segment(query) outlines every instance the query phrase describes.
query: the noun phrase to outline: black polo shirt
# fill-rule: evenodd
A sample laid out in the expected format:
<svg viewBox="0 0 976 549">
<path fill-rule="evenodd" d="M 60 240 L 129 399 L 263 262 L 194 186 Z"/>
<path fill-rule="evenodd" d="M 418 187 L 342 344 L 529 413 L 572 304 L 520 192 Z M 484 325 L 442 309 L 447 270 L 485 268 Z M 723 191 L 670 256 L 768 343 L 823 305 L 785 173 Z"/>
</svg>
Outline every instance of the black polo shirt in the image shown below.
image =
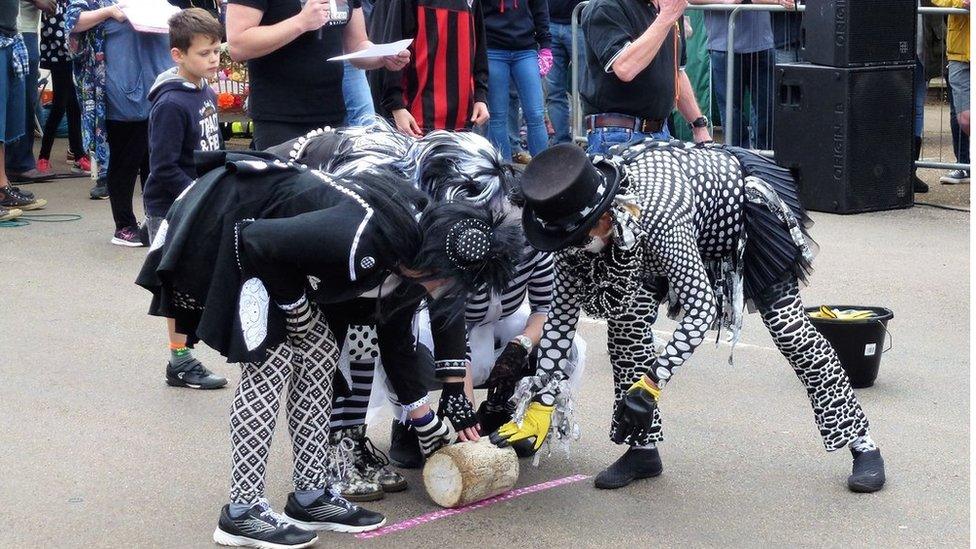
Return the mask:
<svg viewBox="0 0 976 549">
<path fill-rule="evenodd" d="M 326 61 L 331 57 L 342 55 L 342 38 L 345 22 L 331 22 L 321 29 L 321 39 L 317 30 L 305 33 L 281 48 L 265 56 L 248 61 L 250 86 L 249 109 L 251 117 L 256 120 L 287 122 L 309 122 L 341 126 L 345 117 L 345 108 L 342 90 L 343 63 Z M 251 7 L 265 12 L 259 25 L 265 26 L 276 24 L 298 14 L 303 6 L 301 0 L 229 0 L 229 3 Z M 360 0 L 348 0 L 348 12 L 361 7 Z"/>
<path fill-rule="evenodd" d="M 593 0 L 582 14 L 582 27 L 585 35 L 587 68 L 581 84 L 581 93 L 584 114 L 617 113 L 656 120 L 668 118 L 675 105 L 676 39 L 678 54 L 678 68 L 685 65 L 684 34 L 680 24 L 673 28 L 650 64 L 630 82 L 623 82 L 612 72 L 611 65 L 626 45 L 640 37 L 657 17 L 658 10 L 647 0 Z"/>
</svg>

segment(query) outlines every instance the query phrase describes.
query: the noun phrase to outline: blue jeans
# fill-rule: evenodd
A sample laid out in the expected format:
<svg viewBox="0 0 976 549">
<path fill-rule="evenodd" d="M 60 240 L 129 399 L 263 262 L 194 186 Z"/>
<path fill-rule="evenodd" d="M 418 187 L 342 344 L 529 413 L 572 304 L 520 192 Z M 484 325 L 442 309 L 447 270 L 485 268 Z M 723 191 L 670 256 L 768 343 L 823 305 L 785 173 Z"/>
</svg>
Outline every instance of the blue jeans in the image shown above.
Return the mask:
<svg viewBox="0 0 976 549">
<path fill-rule="evenodd" d="M 748 148 L 771 149 L 772 98 L 774 59 L 774 50 L 766 50 L 753 53 L 733 55 L 734 69 L 734 81 L 728 86 L 726 74 L 727 52 L 710 50 L 711 73 L 714 96 L 724 117 L 727 92 L 732 93 L 733 117 L 731 121 L 722 120 L 726 144 Z M 751 114 L 749 125 L 752 129 L 751 136 L 748 127 L 742 123 L 742 115 L 744 98 L 747 90 L 751 97 Z"/>
<path fill-rule="evenodd" d="M 916 61 L 913 80 L 914 84 L 915 99 L 914 104 L 914 137 L 921 137 L 923 132 L 924 116 L 924 104 L 926 96 L 927 82 L 923 65 L 917 57 Z"/>
<path fill-rule="evenodd" d="M 544 111 L 542 85 L 538 64 L 538 53 L 534 50 L 502 50 L 488 49 L 489 69 L 489 83 L 488 106 L 490 115 L 489 124 L 489 139 L 505 159 L 511 159 L 512 153 L 508 130 L 509 120 L 509 94 L 510 82 L 514 81 L 520 100 L 527 127 L 529 153 L 534 156 L 547 148 L 548 138 L 544 121 Z"/>
<path fill-rule="evenodd" d="M 577 58 L 572 60 L 572 44 L 571 25 L 566 24 L 550 23 L 551 43 L 551 48 L 553 56 L 553 66 L 546 78 L 548 91 L 547 102 L 548 113 L 555 132 L 552 140 L 553 144 L 566 143 L 572 141 L 571 132 L 570 103 L 572 96 L 572 76 L 571 61 L 579 68 L 579 79 L 581 80 L 586 67 L 585 54 L 582 31 L 578 31 L 578 45 Z"/>
<path fill-rule="evenodd" d="M 607 155 L 610 148 L 616 145 L 639 142 L 648 137 L 659 139 L 670 139 L 671 137 L 666 124 L 660 132 L 649 134 L 628 129 L 620 128 L 596 128 L 588 132 L 587 137 L 587 154 L 600 154 Z"/>
<path fill-rule="evenodd" d="M 5 147 L 21 138 L 24 133 L 24 117 L 26 95 L 24 85 L 24 78 L 16 77 L 13 71 L 13 47 L 0 48 L 0 101 L 3 105 L 0 111 L 0 145 Z"/>
<path fill-rule="evenodd" d="M 26 94 L 26 103 L 24 111 L 24 136 L 6 146 L 6 153 L 5 166 L 8 173 L 22 173 L 36 168 L 36 163 L 33 153 L 35 118 L 36 109 L 38 102 L 39 50 L 38 33 L 23 33 L 23 38 L 29 55 L 29 71 L 25 78 Z"/>
<path fill-rule="evenodd" d="M 374 108 L 371 93 L 364 71 L 355 67 L 348 61 L 343 61 L 343 74 L 342 89 L 346 110 L 345 125 L 350 126 L 361 126 L 371 124 L 374 118 Z"/>
<path fill-rule="evenodd" d="M 522 151 L 520 132 L 521 128 L 521 121 L 519 100 L 519 96 L 513 82 L 510 87 L 509 98 L 508 121 L 509 142 L 513 153 Z"/>
</svg>

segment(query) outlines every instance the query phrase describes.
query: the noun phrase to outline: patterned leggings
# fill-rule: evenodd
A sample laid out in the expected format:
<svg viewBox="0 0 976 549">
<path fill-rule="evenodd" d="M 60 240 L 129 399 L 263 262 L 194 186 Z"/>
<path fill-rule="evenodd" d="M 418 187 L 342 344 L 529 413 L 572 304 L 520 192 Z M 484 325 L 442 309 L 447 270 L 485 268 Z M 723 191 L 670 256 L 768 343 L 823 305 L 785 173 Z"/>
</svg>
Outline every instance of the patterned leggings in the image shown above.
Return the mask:
<svg viewBox="0 0 976 549">
<path fill-rule="evenodd" d="M 868 421 L 856 397 L 834 349 L 813 325 L 803 307 L 797 282 L 791 280 L 771 286 L 766 292 L 765 305 L 760 304 L 761 315 L 778 349 L 788 360 L 806 389 L 825 448 L 829 451 L 840 449 L 855 439 L 868 433 Z"/>
<path fill-rule="evenodd" d="M 293 447 L 294 470 L 293 477 L 296 490 L 314 490 L 326 486 L 325 464 L 333 390 L 332 384 L 338 359 L 338 347 L 320 311 L 314 308 L 312 323 L 306 335 L 298 342 L 287 340 L 269 351 L 267 359 L 260 363 L 241 363 L 242 375 L 232 406 L 230 417 L 232 449 L 232 482 L 230 502 L 251 505 L 264 496 L 267 461 L 280 406 L 280 397 L 287 384 L 287 420 Z"/>
<path fill-rule="evenodd" d="M 365 424 L 376 365 L 375 361 L 378 356 L 377 338 L 375 326 L 351 325 L 348 330 L 346 341 L 352 385 L 351 390 L 352 394 L 348 397 L 336 397 L 331 419 L 331 428 L 334 430 L 353 427 Z"/>
<path fill-rule="evenodd" d="M 766 290 L 763 303 L 758 304 L 762 318 L 778 349 L 788 361 L 806 389 L 825 448 L 829 451 L 840 449 L 855 439 L 868 433 L 868 421 L 860 406 L 834 349 L 812 324 L 803 308 L 797 281 L 789 280 L 772 286 Z M 638 336 L 627 332 L 627 326 L 632 325 L 633 318 L 623 318 L 608 323 L 609 337 L 609 352 L 613 363 L 616 404 L 641 370 L 636 364 L 649 364 L 645 356 L 633 356 L 632 338 Z M 626 443 L 632 445 L 643 445 L 663 440 L 659 410 L 649 431 L 632 436 Z M 646 305 L 640 304 L 632 313 L 654 320 L 657 313 L 656 302 Z M 653 344 L 646 341 L 643 346 L 652 352 Z M 611 424 L 611 437 L 617 425 Z"/>
</svg>

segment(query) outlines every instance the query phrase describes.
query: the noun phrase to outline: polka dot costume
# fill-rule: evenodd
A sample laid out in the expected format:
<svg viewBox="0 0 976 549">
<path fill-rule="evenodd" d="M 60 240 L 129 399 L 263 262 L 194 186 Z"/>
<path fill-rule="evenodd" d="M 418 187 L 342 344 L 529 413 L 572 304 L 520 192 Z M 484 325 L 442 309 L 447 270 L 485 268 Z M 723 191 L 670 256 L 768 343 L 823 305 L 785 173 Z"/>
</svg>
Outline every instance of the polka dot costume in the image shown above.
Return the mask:
<svg viewBox="0 0 976 549">
<path fill-rule="evenodd" d="M 761 239 L 747 240 L 751 210 L 747 203 L 747 172 L 734 151 L 719 147 L 697 147 L 690 144 L 649 140 L 624 150 L 621 156 L 612 159 L 624 172 L 618 199 L 625 198 L 639 209 L 635 225 L 636 242 L 630 250 L 621 250 L 620 225 L 616 223 L 612 243 L 597 255 L 575 248 L 559 251 L 556 256 L 556 289 L 552 309 L 543 330 L 538 373 L 541 379 L 563 378 L 569 349 L 581 311 L 607 319 L 608 347 L 614 374 L 615 402 L 619 402 L 627 388 L 645 373 L 663 387 L 703 342 L 707 331 L 719 326 L 728 287 L 742 287 L 742 258 L 751 259 L 757 255 L 743 252 L 749 245 L 761 250 Z M 867 423 L 833 350 L 803 314 L 795 277 L 783 284 L 765 286 L 767 295 L 755 301 L 778 345 L 806 386 L 826 448 L 834 450 L 867 432 Z M 679 324 L 658 355 L 652 330 L 660 303 L 667 298 L 680 314 Z M 633 433 L 626 443 L 639 446 L 662 440 L 659 414 L 649 430 Z M 542 391 L 535 397 L 545 404 L 553 404 L 555 396 Z M 785 221 L 770 230 L 790 235 Z M 780 220 L 774 215 L 762 219 Z"/>
</svg>

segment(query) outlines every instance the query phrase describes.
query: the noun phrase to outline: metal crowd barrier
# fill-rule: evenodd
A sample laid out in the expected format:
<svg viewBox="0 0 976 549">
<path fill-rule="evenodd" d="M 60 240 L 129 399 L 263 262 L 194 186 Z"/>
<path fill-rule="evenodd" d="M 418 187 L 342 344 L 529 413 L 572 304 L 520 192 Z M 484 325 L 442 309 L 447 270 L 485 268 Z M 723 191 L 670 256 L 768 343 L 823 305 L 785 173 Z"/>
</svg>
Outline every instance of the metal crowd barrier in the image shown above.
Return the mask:
<svg viewBox="0 0 976 549">
<path fill-rule="evenodd" d="M 806 7 L 798 3 L 795 10 L 778 6 L 754 4 L 711 4 L 689 6 L 687 10 L 714 11 L 722 11 L 729 12 L 728 28 L 727 51 L 734 51 L 736 21 L 739 14 L 748 11 L 757 11 L 795 13 L 805 11 Z M 572 77 L 572 130 L 574 142 L 586 143 L 580 95 L 580 68 L 573 62 L 571 71 Z M 577 5 L 571 15 L 572 47 L 572 59 L 577 59 L 578 48 L 582 47 L 579 41 L 580 14 L 590 0 L 586 0 Z M 732 128 L 734 101 L 734 94 L 726 89 L 722 123 L 724 135 L 730 135 Z M 969 10 L 959 8 L 921 7 L 917 8 L 920 22 L 923 16 L 940 16 L 950 14 L 969 15 Z M 966 163 L 918 160 L 915 165 L 920 168 L 931 168 L 952 170 L 957 169 L 970 170 L 970 164 Z M 735 63 L 731 56 L 726 64 L 726 82 L 728 86 L 735 81 Z M 760 154 L 773 157 L 773 150 L 758 150 Z M 923 31 L 922 25 L 918 24 L 919 37 Z"/>
</svg>

